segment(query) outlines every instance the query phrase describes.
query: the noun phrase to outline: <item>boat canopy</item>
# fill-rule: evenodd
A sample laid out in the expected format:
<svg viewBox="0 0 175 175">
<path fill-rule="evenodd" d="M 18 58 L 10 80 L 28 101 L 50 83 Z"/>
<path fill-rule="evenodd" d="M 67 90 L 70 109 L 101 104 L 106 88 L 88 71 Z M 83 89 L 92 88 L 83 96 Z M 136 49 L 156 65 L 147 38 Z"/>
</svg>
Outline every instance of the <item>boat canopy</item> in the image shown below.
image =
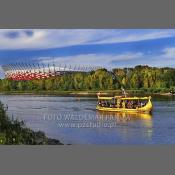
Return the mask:
<svg viewBox="0 0 175 175">
<path fill-rule="evenodd" d="M 98 97 L 99 100 L 111 100 L 115 98 L 115 99 L 128 100 L 144 100 L 151 99 L 151 97 L 126 97 L 116 96 L 114 97 Z"/>
<path fill-rule="evenodd" d="M 116 97 L 98 97 L 99 100 L 111 100 L 115 98 Z"/>
<path fill-rule="evenodd" d="M 151 99 L 151 97 L 123 97 L 120 99 L 125 100 L 142 100 Z"/>
</svg>

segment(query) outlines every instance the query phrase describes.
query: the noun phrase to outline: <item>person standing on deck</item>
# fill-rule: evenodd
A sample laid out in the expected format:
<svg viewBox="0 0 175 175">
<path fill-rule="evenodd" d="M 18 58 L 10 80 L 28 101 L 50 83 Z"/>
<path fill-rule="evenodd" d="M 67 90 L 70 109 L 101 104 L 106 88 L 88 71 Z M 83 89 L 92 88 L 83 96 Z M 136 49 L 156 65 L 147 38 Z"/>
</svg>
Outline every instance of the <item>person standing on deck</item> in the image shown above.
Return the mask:
<svg viewBox="0 0 175 175">
<path fill-rule="evenodd" d="M 125 98 L 127 96 L 126 93 L 125 89 L 123 88 L 121 88 L 122 92 L 122 94 Z"/>
<path fill-rule="evenodd" d="M 98 98 L 101 94 L 100 90 L 97 94 L 97 96 Z"/>
</svg>

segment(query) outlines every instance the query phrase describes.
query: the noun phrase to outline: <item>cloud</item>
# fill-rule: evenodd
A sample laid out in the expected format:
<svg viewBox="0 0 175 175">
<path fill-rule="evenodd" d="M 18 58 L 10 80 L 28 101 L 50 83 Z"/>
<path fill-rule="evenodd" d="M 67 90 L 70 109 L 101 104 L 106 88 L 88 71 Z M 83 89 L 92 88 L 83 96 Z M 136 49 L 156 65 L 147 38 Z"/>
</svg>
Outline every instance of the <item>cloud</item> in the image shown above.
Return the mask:
<svg viewBox="0 0 175 175">
<path fill-rule="evenodd" d="M 41 44 L 47 34 L 48 33 L 42 30 L 32 30 L 14 29 L 0 29 L 0 49 L 15 49 L 32 48 L 37 48 L 42 46 Z"/>
<path fill-rule="evenodd" d="M 51 60 L 51 59 L 47 57 L 38 59 L 40 63 L 47 64 L 51 64 L 54 62 L 55 64 L 59 64 L 76 65 L 85 65 L 98 66 L 107 67 L 107 68 L 111 67 L 115 67 L 119 66 L 120 68 L 121 64 L 117 66 L 117 62 L 123 62 L 123 66 L 125 67 L 128 66 L 127 61 L 136 60 L 141 59 L 143 58 L 143 54 L 138 52 L 139 53 L 128 53 L 116 55 L 100 54 L 85 54 L 73 56 L 59 57 L 54 58 L 54 60 Z"/>
<path fill-rule="evenodd" d="M 157 39 L 161 38 L 165 38 L 169 37 L 174 36 L 174 31 L 155 31 L 149 32 L 149 29 L 148 32 L 142 33 L 135 33 L 127 34 L 124 36 L 125 35 L 121 35 L 115 36 L 100 40 L 100 41 L 95 42 L 95 44 L 113 43 L 114 43 L 131 42 L 147 40 Z"/>
<path fill-rule="evenodd" d="M 175 62 L 175 47 L 171 47 L 169 48 L 165 48 L 163 51 L 163 56 L 167 58 L 171 58 L 174 59 Z"/>
<path fill-rule="evenodd" d="M 142 56 L 144 57 L 144 60 L 146 60 L 148 65 L 152 66 L 161 67 L 174 67 L 175 65 L 175 47 L 168 47 L 170 48 L 166 48 L 162 49 L 161 53 L 159 54 L 148 56 L 150 55 L 145 56 L 147 55 Z"/>
<path fill-rule="evenodd" d="M 78 45 L 91 44 L 103 44 L 116 43 L 129 42 L 146 40 L 163 38 L 167 37 L 171 37 L 175 36 L 175 30 L 171 29 L 159 29 L 161 30 L 155 29 L 137 29 L 139 30 L 131 29 L 0 29 L 0 49 L 35 49 L 56 48 L 70 46 Z"/>
<path fill-rule="evenodd" d="M 145 54 L 141 52 L 127 52 L 120 54 L 84 54 L 72 56 L 58 57 L 54 58 L 54 61 L 57 64 L 61 64 L 80 65 L 90 65 L 95 66 L 112 67 L 110 68 L 119 67 L 133 67 L 137 65 L 145 65 L 160 67 L 166 67 L 164 66 L 174 67 L 175 65 L 175 47 L 170 47 L 172 48 L 164 48 L 160 54 L 153 55 L 151 54 Z M 42 63 L 48 64 L 49 63 L 53 63 L 53 61 L 49 58 L 39 58 L 39 62 Z"/>
<path fill-rule="evenodd" d="M 0 49 L 41 49 L 58 47 L 63 47 L 81 44 L 86 43 L 89 39 L 89 38 L 93 37 L 98 33 L 97 30 L 81 29 L 29 29 L 25 30 L 21 29 L 0 29 Z"/>
</svg>

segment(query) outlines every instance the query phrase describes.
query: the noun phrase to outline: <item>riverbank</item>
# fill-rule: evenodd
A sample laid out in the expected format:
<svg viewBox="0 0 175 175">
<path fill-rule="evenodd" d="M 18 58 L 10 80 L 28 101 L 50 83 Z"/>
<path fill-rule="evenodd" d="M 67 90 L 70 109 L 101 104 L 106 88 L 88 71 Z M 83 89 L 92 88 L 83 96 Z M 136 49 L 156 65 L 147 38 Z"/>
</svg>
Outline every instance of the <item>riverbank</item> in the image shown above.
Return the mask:
<svg viewBox="0 0 175 175">
<path fill-rule="evenodd" d="M 56 91 L 52 90 L 54 91 L 2 91 L 1 90 L 0 95 L 38 95 L 61 96 L 96 96 L 96 94 L 100 91 L 102 95 L 107 96 L 111 95 L 112 96 L 117 95 L 121 95 L 121 90 L 99 90 L 93 91 L 95 90 L 89 91 L 84 91 L 86 90 L 78 91 L 62 91 L 58 90 Z M 163 91 L 155 90 L 154 91 L 149 89 L 145 89 L 143 90 L 126 90 L 127 94 L 131 96 L 136 95 L 140 96 L 141 95 L 163 95 L 168 96 L 173 95 L 169 92 L 170 90 L 168 89 Z"/>
<path fill-rule="evenodd" d="M 9 118 L 6 113 L 7 107 L 3 107 L 5 106 L 0 102 L 0 140 L 0 144 L 9 145 L 63 145 L 63 143 L 62 143 L 58 140 L 50 138 L 47 137 L 44 132 L 40 131 L 36 132 L 26 127 L 23 121 L 20 121 L 12 119 Z"/>
</svg>

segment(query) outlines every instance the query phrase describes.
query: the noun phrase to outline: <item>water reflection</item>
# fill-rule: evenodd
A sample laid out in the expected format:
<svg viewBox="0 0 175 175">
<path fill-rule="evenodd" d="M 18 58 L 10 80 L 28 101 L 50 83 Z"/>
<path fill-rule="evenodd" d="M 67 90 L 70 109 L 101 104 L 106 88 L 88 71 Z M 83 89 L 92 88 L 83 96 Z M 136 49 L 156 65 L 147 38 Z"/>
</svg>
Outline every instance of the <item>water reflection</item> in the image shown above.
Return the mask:
<svg viewBox="0 0 175 175">
<path fill-rule="evenodd" d="M 141 120 L 145 123 L 145 127 L 146 125 L 147 127 L 149 122 L 149 126 L 152 126 L 152 114 L 144 113 L 130 113 L 126 112 L 128 113 L 120 112 L 122 113 L 118 112 L 111 112 L 101 111 L 97 111 L 97 116 L 104 117 L 110 117 L 108 118 L 112 117 L 116 119 L 116 121 L 121 121 L 121 122 L 123 121 L 124 122 L 137 120 Z"/>
<path fill-rule="evenodd" d="M 106 120 L 104 121 L 113 119 L 117 123 L 116 128 L 118 128 L 116 132 L 118 132 L 115 134 L 120 134 L 122 137 L 124 142 L 128 140 L 129 138 L 136 137 L 137 134 L 142 135 L 142 139 L 149 141 L 150 143 L 152 142 L 153 130 L 153 118 L 152 114 L 142 113 L 126 113 L 120 112 L 122 113 L 116 112 L 118 113 L 114 112 L 98 111 L 96 116 L 100 116 L 100 119 L 103 120 L 105 119 Z M 139 133 L 134 132 L 135 134 L 133 135 L 133 130 L 137 130 Z M 139 128 L 140 126 L 142 129 L 141 131 Z M 120 128 L 119 126 L 125 126 Z"/>
</svg>

